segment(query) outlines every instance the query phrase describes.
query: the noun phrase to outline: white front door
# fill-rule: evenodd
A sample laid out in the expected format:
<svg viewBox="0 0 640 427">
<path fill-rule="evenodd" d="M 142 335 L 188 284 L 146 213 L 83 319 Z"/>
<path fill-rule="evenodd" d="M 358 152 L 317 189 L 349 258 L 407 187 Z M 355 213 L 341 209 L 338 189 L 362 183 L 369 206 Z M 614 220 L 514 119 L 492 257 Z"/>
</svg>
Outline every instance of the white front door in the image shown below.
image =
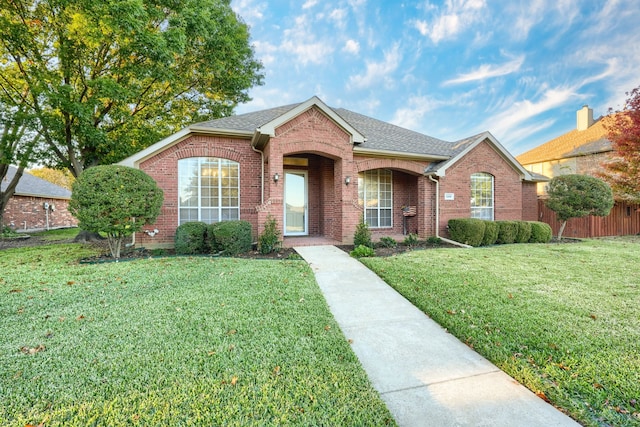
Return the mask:
<svg viewBox="0 0 640 427">
<path fill-rule="evenodd" d="M 307 171 L 284 171 L 284 229 L 284 236 L 308 235 L 307 190 Z"/>
</svg>

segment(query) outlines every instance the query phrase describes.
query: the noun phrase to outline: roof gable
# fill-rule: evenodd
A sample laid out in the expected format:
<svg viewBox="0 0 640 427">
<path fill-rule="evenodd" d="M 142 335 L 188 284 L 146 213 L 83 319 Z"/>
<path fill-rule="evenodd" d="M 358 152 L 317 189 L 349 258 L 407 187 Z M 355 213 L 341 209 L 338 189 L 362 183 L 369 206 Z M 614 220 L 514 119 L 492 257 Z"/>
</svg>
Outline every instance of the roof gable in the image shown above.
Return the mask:
<svg viewBox="0 0 640 427">
<path fill-rule="evenodd" d="M 484 132 L 477 135 L 457 141 L 452 145 L 453 154 L 451 158 L 439 163 L 432 163 L 425 171 L 425 173 L 443 177 L 446 175 L 446 170 L 470 152 L 474 148 L 480 144 L 486 142 L 493 147 L 495 151 L 521 175 L 522 179 L 529 181 L 535 180 L 531 175 L 497 140 L 490 132 Z"/>
</svg>

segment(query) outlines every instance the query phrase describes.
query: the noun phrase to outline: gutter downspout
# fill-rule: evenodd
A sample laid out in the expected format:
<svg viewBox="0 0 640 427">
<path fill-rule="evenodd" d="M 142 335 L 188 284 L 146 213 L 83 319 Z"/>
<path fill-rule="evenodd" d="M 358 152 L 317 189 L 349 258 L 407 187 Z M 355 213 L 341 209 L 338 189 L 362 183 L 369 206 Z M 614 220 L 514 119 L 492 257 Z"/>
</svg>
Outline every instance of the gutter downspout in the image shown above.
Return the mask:
<svg viewBox="0 0 640 427">
<path fill-rule="evenodd" d="M 443 241 L 447 243 L 465 248 L 472 248 L 472 246 L 468 245 L 448 239 L 440 236 L 439 233 L 440 214 L 439 209 L 439 180 L 434 179 L 432 175 L 428 175 L 430 180 L 435 183 L 436 187 L 436 204 L 435 211 L 436 209 L 435 216 L 435 236 Z"/>
<path fill-rule="evenodd" d="M 261 157 L 261 205 L 265 204 L 264 203 L 264 152 L 260 150 L 258 150 L 252 143 L 251 145 L 251 149 L 255 152 L 260 153 Z"/>
</svg>

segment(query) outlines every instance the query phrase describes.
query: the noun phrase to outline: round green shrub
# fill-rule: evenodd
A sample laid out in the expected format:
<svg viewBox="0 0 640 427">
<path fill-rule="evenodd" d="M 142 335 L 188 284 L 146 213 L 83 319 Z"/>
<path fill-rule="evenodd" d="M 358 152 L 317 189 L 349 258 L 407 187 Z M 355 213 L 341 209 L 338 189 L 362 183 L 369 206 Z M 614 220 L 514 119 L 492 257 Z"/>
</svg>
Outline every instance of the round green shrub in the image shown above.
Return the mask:
<svg viewBox="0 0 640 427">
<path fill-rule="evenodd" d="M 374 249 L 368 246 L 362 245 L 360 245 L 356 247 L 350 253 L 351 256 L 355 258 L 367 257 L 371 257 L 375 256 L 375 252 Z"/>
<path fill-rule="evenodd" d="M 207 235 L 210 249 L 214 253 L 220 253 L 227 256 L 234 256 L 251 250 L 252 246 L 252 229 L 251 224 L 247 221 L 237 220 L 225 221 L 214 223 L 209 226 Z"/>
<path fill-rule="evenodd" d="M 498 237 L 499 226 L 496 222 L 492 221 L 485 221 L 485 229 L 483 237 L 481 244 L 483 246 L 491 245 L 495 244 Z"/>
<path fill-rule="evenodd" d="M 449 234 L 452 240 L 472 246 L 480 246 L 483 240 L 486 224 L 485 226 L 485 221 L 479 219 L 469 218 L 459 218 L 457 219 L 450 219 L 448 222 Z"/>
<path fill-rule="evenodd" d="M 175 250 L 177 255 L 184 255 L 205 254 L 209 252 L 209 247 L 207 243 L 207 233 L 208 227 L 206 223 L 202 222 L 187 222 L 177 227 L 174 239 Z"/>
<path fill-rule="evenodd" d="M 397 241 L 393 238 L 389 236 L 383 236 L 385 237 L 381 237 L 379 243 L 378 242 L 378 247 L 385 248 L 396 248 L 397 246 Z"/>
<path fill-rule="evenodd" d="M 119 258 L 122 239 L 140 230 L 146 225 L 153 224 L 160 213 L 163 200 L 163 192 L 152 178 L 141 170 L 119 165 L 101 165 L 89 168 L 82 173 L 74 183 L 72 189 L 72 196 L 69 202 L 69 210 L 78 220 L 78 226 L 83 230 L 97 233 L 102 232 L 106 234 L 111 253 L 114 258 Z"/>
<path fill-rule="evenodd" d="M 516 236 L 515 243 L 526 243 L 529 241 L 531 234 L 531 224 L 526 221 L 517 221 L 517 228 L 518 228 Z"/>
<path fill-rule="evenodd" d="M 537 221 L 530 221 L 531 229 L 531 235 L 529 239 L 529 243 L 547 243 L 551 240 L 552 236 L 552 229 L 550 225 L 546 223 Z"/>
<path fill-rule="evenodd" d="M 501 244 L 511 244 L 515 242 L 517 236 L 518 230 L 518 221 L 510 221 L 504 220 L 502 221 L 496 221 L 499 227 L 499 231 L 496 243 Z"/>
</svg>

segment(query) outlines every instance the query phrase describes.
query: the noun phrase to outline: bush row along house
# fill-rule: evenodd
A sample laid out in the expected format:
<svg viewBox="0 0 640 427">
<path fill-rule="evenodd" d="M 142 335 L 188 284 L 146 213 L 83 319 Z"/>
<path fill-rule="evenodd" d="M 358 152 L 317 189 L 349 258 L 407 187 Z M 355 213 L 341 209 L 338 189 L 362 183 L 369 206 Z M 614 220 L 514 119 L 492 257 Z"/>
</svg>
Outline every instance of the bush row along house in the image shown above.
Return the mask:
<svg viewBox="0 0 640 427">
<path fill-rule="evenodd" d="M 71 191 L 25 172 L 18 183 L 14 194 L 7 204 L 3 217 L 4 225 L 18 231 L 32 231 L 77 226 L 77 221 L 68 210 L 68 203 L 71 197 Z M 17 168 L 10 165 L 7 175 L 0 185 L 3 192 L 15 175 Z"/>
<path fill-rule="evenodd" d="M 603 171 L 603 163 L 610 159 L 613 152 L 612 144 L 607 138 L 608 132 L 606 126 L 611 116 L 600 117 L 596 120 L 593 119 L 593 110 L 585 105 L 577 113 L 576 128 L 568 132 L 518 156 L 517 159 L 528 171 L 550 177 L 569 174 L 579 174 L 596 176 Z M 564 232 L 564 236 L 582 238 L 618 235 L 640 234 L 640 206 L 617 200 L 608 217 L 591 216 L 569 220 Z M 553 233 L 557 235 L 560 225 L 554 212 L 546 207 L 546 183 L 538 183 L 537 193 L 539 197 L 538 208 L 538 218 L 552 226 Z"/>
<path fill-rule="evenodd" d="M 240 219 L 251 222 L 255 237 L 260 234 L 268 217 L 275 218 L 286 243 L 293 237 L 306 236 L 325 239 L 332 243 L 352 244 L 356 225 L 363 219 L 376 236 L 398 235 L 408 231 L 423 237 L 439 235 L 447 238 L 447 223 L 450 218 L 473 217 L 494 220 L 535 220 L 537 216 L 536 183 L 544 178 L 528 172 L 488 131 L 453 143 L 444 141 L 341 108 L 330 108 L 316 96 L 304 102 L 210 121 L 190 126 L 124 160 L 120 164 L 141 169 L 150 175 L 164 191 L 164 202 L 160 216 L 152 227 L 157 233 L 138 233 L 136 242 L 148 246 L 172 246 L 177 226 L 188 221 L 211 222 Z"/>
</svg>

